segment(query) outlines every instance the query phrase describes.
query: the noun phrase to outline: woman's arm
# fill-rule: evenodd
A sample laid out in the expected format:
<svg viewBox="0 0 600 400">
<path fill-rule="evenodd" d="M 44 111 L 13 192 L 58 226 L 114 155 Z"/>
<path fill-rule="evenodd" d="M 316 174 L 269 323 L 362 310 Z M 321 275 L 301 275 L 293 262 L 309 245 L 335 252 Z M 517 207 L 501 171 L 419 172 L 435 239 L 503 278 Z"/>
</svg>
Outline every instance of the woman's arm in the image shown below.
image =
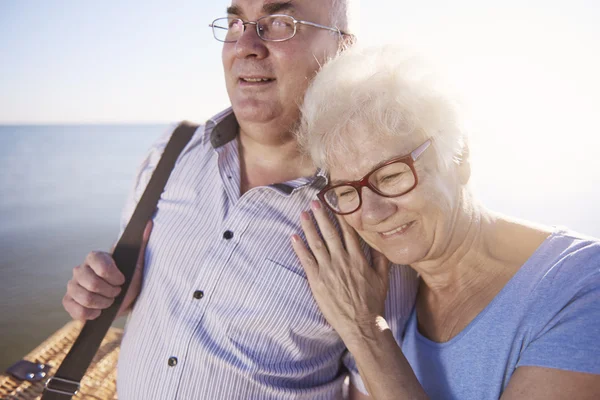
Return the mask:
<svg viewBox="0 0 600 400">
<path fill-rule="evenodd" d="M 400 399 L 427 398 L 383 317 L 385 304 L 389 283 L 389 261 L 382 255 L 374 251 L 372 267 L 367 261 L 361 248 L 357 234 L 342 218 L 338 218 L 345 242 L 340 237 L 325 211 L 316 200 L 311 205 L 325 243 L 321 239 L 308 213 L 302 213 L 301 221 L 311 253 L 296 234 L 292 238 L 292 244 L 305 270 L 313 294 L 326 319 L 338 333 L 355 359 L 361 376 L 371 396 L 377 399 Z"/>
<path fill-rule="evenodd" d="M 296 234 L 292 239 L 293 247 L 305 270 L 313 294 L 324 316 L 338 333 L 355 359 L 362 379 L 370 395 L 376 399 L 400 399 L 427 398 L 425 393 L 383 318 L 385 299 L 387 295 L 389 263 L 381 254 L 374 252 L 374 266 L 370 266 L 364 256 L 356 232 L 338 217 L 344 241 L 340 237 L 329 218 L 317 201 L 311 205 L 325 243 L 320 238 L 309 214 L 303 213 L 301 222 L 311 253 Z M 517 368 L 502 396 L 502 400 L 523 399 L 600 399 L 600 374 L 575 372 L 557 368 L 548 368 L 524 365 Z M 590 290 L 577 297 L 588 314 L 568 310 L 579 303 L 573 301 L 562 311 L 566 315 L 556 321 L 569 321 L 572 326 L 564 334 L 565 326 L 558 332 L 559 338 L 551 338 L 548 332 L 544 336 L 551 343 L 545 347 L 542 339 L 538 339 L 536 351 L 546 354 L 564 339 L 565 343 L 582 334 L 580 325 L 572 323 L 592 320 L 597 321 L 597 291 Z M 351 398 L 358 400 L 365 397 L 351 386 Z M 588 334 L 593 335 L 594 328 Z M 591 358 L 598 352 L 592 352 Z"/>
<path fill-rule="evenodd" d="M 569 371 L 550 368 L 528 366 L 524 366 L 516 369 L 505 390 L 501 398 L 502 400 L 523 399 L 542 399 L 546 400 L 571 399 L 600 399 L 600 375 Z"/>
<path fill-rule="evenodd" d="M 427 395 L 422 388 L 413 371 L 382 317 L 367 331 L 363 333 L 360 338 L 349 340 L 352 346 L 349 350 L 355 358 L 360 374 L 367 389 L 373 398 L 378 399 L 427 399 Z"/>
</svg>

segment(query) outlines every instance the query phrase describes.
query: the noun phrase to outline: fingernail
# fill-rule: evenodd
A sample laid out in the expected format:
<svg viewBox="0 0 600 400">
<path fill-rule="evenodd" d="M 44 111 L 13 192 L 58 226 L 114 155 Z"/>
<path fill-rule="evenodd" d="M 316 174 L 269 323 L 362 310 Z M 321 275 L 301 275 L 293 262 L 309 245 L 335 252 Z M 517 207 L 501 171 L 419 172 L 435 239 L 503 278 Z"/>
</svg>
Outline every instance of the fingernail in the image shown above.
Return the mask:
<svg viewBox="0 0 600 400">
<path fill-rule="evenodd" d="M 295 234 L 291 236 L 291 240 L 293 243 L 297 243 L 300 239 L 298 235 Z"/>
<path fill-rule="evenodd" d="M 311 202 L 311 207 L 315 210 L 317 210 L 321 208 L 321 205 L 319 201 L 318 200 L 314 200 L 312 201 Z"/>
<path fill-rule="evenodd" d="M 301 218 L 304 220 L 310 220 L 310 217 L 308 213 L 304 211 L 304 212 L 301 213 Z"/>
</svg>

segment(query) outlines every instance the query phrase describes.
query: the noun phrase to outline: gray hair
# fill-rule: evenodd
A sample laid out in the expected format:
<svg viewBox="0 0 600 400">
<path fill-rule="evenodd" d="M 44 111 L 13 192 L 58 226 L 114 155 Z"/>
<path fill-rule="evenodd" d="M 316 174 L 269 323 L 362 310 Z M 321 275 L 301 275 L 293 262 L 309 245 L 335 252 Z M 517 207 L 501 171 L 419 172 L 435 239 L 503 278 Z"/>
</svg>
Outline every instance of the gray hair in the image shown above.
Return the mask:
<svg viewBox="0 0 600 400">
<path fill-rule="evenodd" d="M 331 4 L 330 23 L 334 26 L 347 33 L 355 35 L 358 34 L 359 0 L 330 0 Z"/>
<path fill-rule="evenodd" d="M 382 134 L 401 136 L 418 135 L 423 139 L 432 138 L 439 166 L 447 170 L 462 158 L 466 147 L 466 135 L 459 121 L 456 106 L 434 83 L 421 60 L 405 49 L 387 46 L 365 48 L 355 45 L 324 65 L 307 90 L 301 110 L 302 119 L 297 134 L 299 144 L 311 157 L 317 167 L 328 170 L 338 154 L 348 151 L 346 136 L 357 129 L 367 129 L 375 135 Z"/>
</svg>

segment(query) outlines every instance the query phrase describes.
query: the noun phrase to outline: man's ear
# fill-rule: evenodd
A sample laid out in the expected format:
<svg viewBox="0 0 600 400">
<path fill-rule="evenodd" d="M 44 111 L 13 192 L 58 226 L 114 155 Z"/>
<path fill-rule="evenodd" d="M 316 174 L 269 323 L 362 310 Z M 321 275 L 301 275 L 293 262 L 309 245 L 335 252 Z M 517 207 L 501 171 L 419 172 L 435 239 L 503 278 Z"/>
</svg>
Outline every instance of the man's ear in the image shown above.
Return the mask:
<svg viewBox="0 0 600 400">
<path fill-rule="evenodd" d="M 353 46 L 356 43 L 357 39 L 355 35 L 351 34 L 343 34 L 340 40 L 340 45 L 339 50 L 342 51 L 346 50 Z"/>
<path fill-rule="evenodd" d="M 471 175 L 470 156 L 470 152 L 468 144 L 465 144 L 463 148 L 462 154 L 458 166 L 458 175 L 460 183 L 464 186 L 469 182 Z"/>
</svg>

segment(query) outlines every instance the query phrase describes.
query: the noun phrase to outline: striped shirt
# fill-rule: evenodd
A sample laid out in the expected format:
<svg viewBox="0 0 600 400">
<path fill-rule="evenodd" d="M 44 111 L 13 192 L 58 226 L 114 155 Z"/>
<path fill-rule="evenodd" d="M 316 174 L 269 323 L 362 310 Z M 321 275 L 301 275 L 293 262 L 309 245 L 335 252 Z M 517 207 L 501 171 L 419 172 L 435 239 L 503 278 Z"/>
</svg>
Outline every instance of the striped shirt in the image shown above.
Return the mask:
<svg viewBox="0 0 600 400">
<path fill-rule="evenodd" d="M 198 129 L 178 160 L 162 195 L 153 219 L 154 226 L 146 251 L 142 290 L 127 323 L 118 366 L 118 394 L 120 399 L 341 399 L 343 382 L 348 371 L 355 386 L 364 391 L 355 363 L 340 338 L 322 316 L 313 298 L 303 270 L 290 244 L 290 235 L 302 233 L 298 219 L 327 179 L 319 173 L 280 184 L 253 188 L 240 196 L 240 171 L 237 141 L 238 123 L 229 108 Z M 386 307 L 389 325 L 398 340 L 412 307 L 416 290 L 416 276 L 408 267 L 396 267 L 392 269 L 391 288 Z M 123 227 L 131 215 L 168 141 L 168 135 L 156 143 L 141 167 L 132 193 L 123 213 Z"/>
</svg>

